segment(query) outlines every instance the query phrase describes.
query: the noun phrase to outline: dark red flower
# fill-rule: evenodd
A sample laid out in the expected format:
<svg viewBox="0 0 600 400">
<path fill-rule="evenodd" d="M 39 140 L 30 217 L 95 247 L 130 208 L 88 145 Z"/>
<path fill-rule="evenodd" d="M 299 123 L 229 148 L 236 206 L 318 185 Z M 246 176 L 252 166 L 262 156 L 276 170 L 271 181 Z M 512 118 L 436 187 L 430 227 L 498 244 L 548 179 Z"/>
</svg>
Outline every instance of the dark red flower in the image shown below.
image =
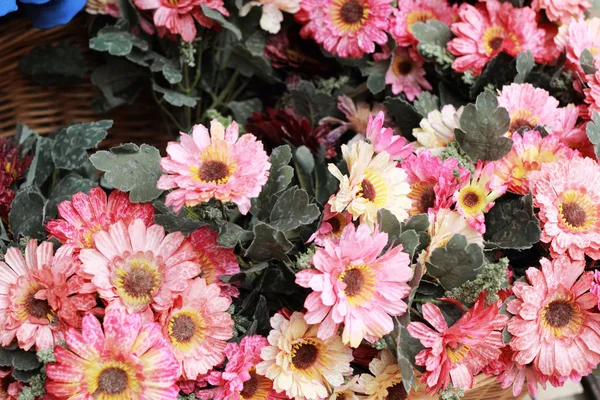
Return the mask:
<svg viewBox="0 0 600 400">
<path fill-rule="evenodd" d="M 333 66 L 322 56 L 319 49 L 315 46 L 313 42 L 301 39 L 297 32 L 293 33 L 287 33 L 283 30 L 276 34 L 268 36 L 264 52 L 264 56 L 271 61 L 272 66 L 276 68 L 285 68 L 294 69 L 312 75 L 316 73 L 325 73 L 331 75 Z"/>
<path fill-rule="evenodd" d="M 0 138 L 0 218 L 5 221 L 7 220 L 10 207 L 15 196 L 15 192 L 11 188 L 12 185 L 20 180 L 23 174 L 29 167 L 32 160 L 32 156 L 27 156 L 23 158 L 20 157 L 21 146 L 15 145 L 12 138 Z"/>
</svg>

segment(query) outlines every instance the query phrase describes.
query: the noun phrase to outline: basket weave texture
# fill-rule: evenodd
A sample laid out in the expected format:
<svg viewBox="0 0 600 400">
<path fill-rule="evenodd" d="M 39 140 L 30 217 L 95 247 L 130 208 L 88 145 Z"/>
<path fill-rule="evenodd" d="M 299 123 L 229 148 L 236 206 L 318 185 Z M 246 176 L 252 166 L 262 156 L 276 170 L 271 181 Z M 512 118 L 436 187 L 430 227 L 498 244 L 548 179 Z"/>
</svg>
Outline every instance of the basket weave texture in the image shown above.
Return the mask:
<svg viewBox="0 0 600 400">
<path fill-rule="evenodd" d="M 164 150 L 168 138 L 159 109 L 150 96 L 139 96 L 134 105 L 124 105 L 111 110 L 105 114 L 101 114 L 91 108 L 91 101 L 99 95 L 98 89 L 90 83 L 89 72 L 80 83 L 67 85 L 40 85 L 30 80 L 19 68 L 20 59 L 38 45 L 56 44 L 63 41 L 75 44 L 81 50 L 90 70 L 102 60 L 101 55 L 89 49 L 88 42 L 88 15 L 80 15 L 66 25 L 46 30 L 39 30 L 32 27 L 28 20 L 18 19 L 0 25 L 0 137 L 4 137 L 14 135 L 17 123 L 23 123 L 41 134 L 47 134 L 71 123 L 90 122 L 102 119 L 114 119 L 114 124 L 102 146 L 106 148 L 128 142 L 152 144 Z"/>
</svg>

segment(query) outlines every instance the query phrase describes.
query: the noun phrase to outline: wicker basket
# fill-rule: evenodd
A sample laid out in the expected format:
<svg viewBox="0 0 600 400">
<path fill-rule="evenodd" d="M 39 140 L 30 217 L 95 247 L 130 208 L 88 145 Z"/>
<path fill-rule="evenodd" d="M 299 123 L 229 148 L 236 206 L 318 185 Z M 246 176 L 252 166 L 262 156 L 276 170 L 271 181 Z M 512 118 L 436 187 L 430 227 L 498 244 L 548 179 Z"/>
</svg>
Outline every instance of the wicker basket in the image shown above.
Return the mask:
<svg viewBox="0 0 600 400">
<path fill-rule="evenodd" d="M 114 120 L 114 125 L 102 147 L 110 147 L 124 142 L 147 143 L 163 149 L 169 139 L 158 107 L 149 96 L 140 96 L 134 105 L 118 107 L 104 115 L 98 113 L 90 107 L 92 100 L 98 96 L 99 92 L 89 81 L 89 75 L 85 77 L 81 83 L 61 86 L 35 84 L 19 70 L 18 64 L 21 57 L 29 53 L 37 45 L 55 44 L 62 41 L 73 43 L 80 49 L 90 67 L 98 66 L 101 59 L 99 54 L 90 50 L 88 46 L 88 15 L 80 15 L 66 25 L 46 30 L 33 29 L 28 20 L 19 19 L 0 25 L 0 137 L 14 135 L 17 122 L 24 123 L 41 134 L 47 134 L 70 123 L 94 121 L 105 118 Z"/>
<path fill-rule="evenodd" d="M 476 378 L 472 389 L 465 391 L 465 395 L 460 400 L 498 400 L 521 399 L 525 399 L 528 397 L 526 387 L 519 397 L 515 398 L 512 393 L 512 387 L 503 390 L 500 383 L 496 381 L 496 377 L 480 374 Z M 419 387 L 418 393 L 411 394 L 409 397 L 410 400 L 421 400 L 432 399 L 439 400 L 439 395 L 432 396 L 427 394 L 423 387 Z M 418 374 L 416 375 L 417 381 L 419 381 Z"/>
</svg>

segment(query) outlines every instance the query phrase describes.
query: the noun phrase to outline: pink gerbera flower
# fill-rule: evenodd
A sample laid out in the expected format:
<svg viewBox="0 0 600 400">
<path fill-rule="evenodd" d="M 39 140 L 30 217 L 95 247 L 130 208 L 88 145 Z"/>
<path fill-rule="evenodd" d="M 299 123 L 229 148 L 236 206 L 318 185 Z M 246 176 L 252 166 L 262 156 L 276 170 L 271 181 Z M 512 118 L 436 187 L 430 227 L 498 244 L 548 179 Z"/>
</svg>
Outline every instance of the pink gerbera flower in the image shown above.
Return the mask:
<svg viewBox="0 0 600 400">
<path fill-rule="evenodd" d="M 472 307 L 457 321 L 449 328 L 439 308 L 431 303 L 424 304 L 422 310 L 424 319 L 431 325 L 433 329 L 420 322 L 411 322 L 407 329 L 412 336 L 420 340 L 426 349 L 421 351 L 416 357 L 416 365 L 426 366 L 426 371 L 423 375 L 422 381 L 430 392 L 434 393 L 445 389 L 451 381 L 454 388 L 467 389 L 472 387 L 475 376 L 492 360 L 496 359 L 500 356 L 503 345 L 501 331 L 506 323 L 507 315 L 498 314 L 502 301 L 496 302 L 486 307 L 485 302 L 486 293 L 483 292 Z"/>
<path fill-rule="evenodd" d="M 390 159 L 399 161 L 408 157 L 413 153 L 414 147 L 412 143 L 408 143 L 406 139 L 400 135 L 395 135 L 393 129 L 388 127 L 384 127 L 385 119 L 385 114 L 383 111 L 379 111 L 374 118 L 372 114 L 369 115 L 366 131 L 366 138 L 372 143 L 374 152 L 377 153 L 385 152 L 390 155 Z"/>
<path fill-rule="evenodd" d="M 222 0 L 134 0 L 135 5 L 142 10 L 154 10 L 153 14 L 154 24 L 158 27 L 165 27 L 172 35 L 180 35 L 184 41 L 189 42 L 193 41 L 196 36 L 196 30 L 195 21 L 206 27 L 210 28 L 214 25 L 214 21 L 206 17 L 200 7 L 204 5 L 211 9 L 216 10 L 225 16 L 230 16 Z"/>
<path fill-rule="evenodd" d="M 233 337 L 233 321 L 227 310 L 231 303 L 230 299 L 220 295 L 220 288 L 214 284 L 207 285 L 204 279 L 199 278 L 194 280 L 180 296 L 174 299 L 174 307 L 159 318 L 162 324 L 163 334 L 167 339 L 175 357 L 181 365 L 183 378 L 190 380 L 196 379 L 199 374 L 204 374 L 224 360 L 223 352 L 226 346 L 226 341 Z"/>
<path fill-rule="evenodd" d="M 325 238 L 330 238 L 333 242 L 339 241 L 343 230 L 346 226 L 352 222 L 352 216 L 347 210 L 340 213 L 331 211 L 331 204 L 325 204 L 323 212 L 323 219 L 318 229 L 311 237 L 308 242 L 314 241 L 317 246 L 324 246 Z"/>
<path fill-rule="evenodd" d="M 545 32 L 537 26 L 535 13 L 530 7 L 515 8 L 508 2 L 501 3 L 496 0 L 490 0 L 475 7 L 465 3 L 459 9 L 460 22 L 454 23 L 451 27 L 452 31 L 457 37 L 448 43 L 448 50 L 457 57 L 452 66 L 455 71 L 462 72 L 469 70 L 475 75 L 479 75 L 486 64 L 499 53 L 503 51 L 513 56 L 521 52 L 530 50 L 537 59 L 543 54 Z"/>
<path fill-rule="evenodd" d="M 543 163 L 553 162 L 559 160 L 572 158 L 579 154 L 562 143 L 557 135 L 549 135 L 543 138 L 539 132 L 531 130 L 525 132 L 521 135 L 517 133 L 512 135 L 513 145 L 511 151 L 503 158 L 495 162 L 495 168 L 494 173 L 504 182 L 508 183 L 508 190 L 514 193 L 524 195 L 529 193 L 529 176 L 532 171 L 539 170 Z"/>
<path fill-rule="evenodd" d="M 572 149 L 578 150 L 583 155 L 581 156 L 595 158 L 594 147 L 587 136 L 585 128 L 585 122 L 577 124 L 579 113 L 578 107 L 572 104 L 568 104 L 568 106 L 557 109 L 556 119 L 553 127 L 552 134 L 559 137 L 560 141 Z"/>
<path fill-rule="evenodd" d="M 108 302 L 119 299 L 130 312 L 139 312 L 147 310 L 149 306 L 158 311 L 166 310 L 171 306 L 175 296 L 185 290 L 192 279 L 200 274 L 200 267 L 196 253 L 191 245 L 179 231 L 165 235 L 164 227 L 157 225 L 153 225 L 147 228 L 142 220 L 136 219 L 128 226 L 121 222 L 111 225 L 108 231 L 97 232 L 93 237 L 94 249 L 82 249 L 80 256 L 82 263 L 82 275 L 91 279 L 100 297 Z"/>
<path fill-rule="evenodd" d="M 311 36 L 329 52 L 343 58 L 361 58 L 365 52 L 369 54 L 375 52 L 375 43 L 382 45 L 387 43 L 388 39 L 386 34 L 389 24 L 389 18 L 393 10 L 388 0 L 310 0 L 311 8 L 301 7 L 308 12 L 309 23 L 303 28 L 304 37 Z"/>
<path fill-rule="evenodd" d="M 598 68 L 595 73 L 586 76 L 587 85 L 588 87 L 584 89 L 585 97 L 585 101 L 589 106 L 588 110 L 590 119 L 594 117 L 593 116 L 594 112 L 600 112 L 600 71 Z M 596 63 L 596 65 L 600 68 L 600 57 Z"/>
<path fill-rule="evenodd" d="M 408 177 L 408 181 L 411 186 L 411 192 L 407 195 L 412 201 L 412 208 L 409 212 L 410 215 L 423 214 L 427 214 L 430 210 L 436 211 L 442 208 L 450 208 L 454 202 L 453 197 L 454 193 L 464 185 L 465 185 L 469 178 L 469 171 L 458 165 L 458 160 L 454 158 L 449 158 L 444 161 L 434 156 L 427 150 L 406 159 L 402 164 L 402 168 L 406 171 Z"/>
<path fill-rule="evenodd" d="M 458 211 L 464 216 L 471 227 L 483 234 L 485 233 L 485 221 L 484 214 L 494 206 L 496 199 L 505 193 L 507 189 L 507 185 L 503 184 L 498 177 L 494 175 L 494 163 L 489 163 L 485 165 L 480 159 L 477 164 L 474 174 L 470 177 L 470 181 L 454 194 L 454 199 Z"/>
<path fill-rule="evenodd" d="M 210 384 L 218 387 L 211 391 L 211 398 L 215 400 L 271 400 L 284 398 L 283 394 L 277 394 L 273 388 L 273 384 L 271 380 L 256 373 L 256 365 L 263 360 L 260 355 L 263 348 L 270 345 L 265 337 L 256 335 L 244 337 L 239 344 L 235 343 L 228 343 L 224 351 L 227 360 L 227 364 L 223 372 L 218 371 L 212 372 L 208 380 Z"/>
<path fill-rule="evenodd" d="M 581 18 L 577 20 L 572 20 L 569 24 L 563 25 L 559 28 L 559 32 L 555 39 L 557 46 L 564 51 L 566 51 L 567 61 L 567 66 L 572 70 L 578 72 L 583 78 L 584 72 L 581 66 L 580 59 L 582 52 L 586 49 L 590 51 L 594 56 L 600 53 L 600 18 L 585 19 Z"/>
<path fill-rule="evenodd" d="M 267 181 L 270 164 L 262 143 L 250 134 L 245 134 L 238 138 L 238 125 L 234 122 L 225 130 L 222 124 L 213 119 L 210 132 L 202 125 L 195 125 L 191 136 L 181 132 L 181 143 L 170 142 L 167 147 L 168 157 L 161 159 L 161 166 L 168 175 L 161 176 L 157 185 L 160 190 L 176 189 L 167 195 L 166 204 L 172 206 L 177 213 L 184 205 L 194 206 L 214 198 L 221 201 L 231 201 L 237 204 L 241 213 L 246 214 L 250 208 L 250 199 L 258 196 L 262 187 Z"/>
<path fill-rule="evenodd" d="M 553 126 L 556 118 L 559 102 L 545 90 L 540 88 L 536 88 L 532 85 L 528 83 L 520 84 L 515 83 L 503 87 L 498 99 L 498 105 L 506 109 L 509 113 L 511 119 L 510 132 L 513 133 L 524 127 L 532 129 L 540 125 L 544 126 L 547 125 Z"/>
<path fill-rule="evenodd" d="M 18 248 L 11 248 L 6 252 L 5 261 L 0 263 L 0 344 L 7 347 L 16 337 L 21 348 L 28 350 L 35 344 L 38 350 L 50 348 L 58 341 L 63 340 L 63 333 L 68 327 L 80 328 L 82 315 L 96 305 L 95 296 L 88 294 L 79 294 L 85 282 L 82 278 L 76 275 L 81 265 L 73 254 L 73 247 L 63 246 L 53 256 L 53 244 L 45 241 L 39 245 L 36 240 L 31 240 L 27 243 L 24 258 Z"/>
<path fill-rule="evenodd" d="M 584 254 L 594 259 L 600 259 L 600 168 L 596 162 L 589 158 L 575 157 L 571 159 L 564 159 L 542 165 L 541 170 L 532 172 L 530 176 L 530 187 L 534 197 L 534 205 L 540 209 L 538 216 L 542 225 L 541 242 L 550 243 L 550 251 L 557 254 L 567 253 L 575 260 L 584 260 Z"/>
<path fill-rule="evenodd" d="M 508 331 L 513 335 L 510 344 L 515 353 L 514 361 L 521 365 L 532 363 L 542 374 L 567 377 L 572 374 L 587 375 L 600 361 L 600 316 L 592 310 L 597 306 L 597 298 L 589 291 L 593 276 L 592 272 L 584 272 L 585 261 L 573 261 L 565 255 L 561 255 L 551 261 L 544 258 L 540 259 L 541 270 L 533 267 L 529 268 L 526 273 L 528 282 L 514 282 L 513 292 L 516 298 L 508 303 L 508 311 L 515 316 L 508 322 Z"/>
<path fill-rule="evenodd" d="M 549 20 L 555 22 L 562 24 L 567 24 L 574 18 L 585 18 L 585 12 L 591 5 L 589 1 L 585 0 L 533 0 L 531 6 L 536 12 L 540 12 L 541 10 L 545 10 L 545 13 Z"/>
<path fill-rule="evenodd" d="M 394 16 L 391 20 L 390 32 L 396 41 L 398 45 L 404 47 L 414 45 L 417 41 L 414 37 L 412 31 L 412 25 L 417 22 L 425 22 L 429 20 L 439 20 L 449 26 L 454 22 L 453 17 L 456 13 L 453 7 L 450 6 L 446 0 L 405 0 L 398 3 L 398 9 L 394 10 Z"/>
<path fill-rule="evenodd" d="M 350 343 L 352 347 L 357 347 L 364 338 L 373 341 L 392 331 L 393 327 L 392 315 L 396 316 L 404 313 L 408 306 L 401 300 L 409 293 L 410 287 L 406 284 L 412 277 L 409 258 L 400 245 L 381 254 L 387 243 L 388 234 L 376 230 L 372 233 L 368 225 L 362 223 L 357 229 L 351 224 L 345 227 L 339 242 L 324 238 L 324 248 L 319 248 L 313 258 L 314 270 L 303 270 L 296 274 L 296 283 L 303 287 L 311 288 L 313 292 L 306 299 L 305 306 L 308 311 L 304 317 L 309 324 L 320 324 L 318 336 L 325 340 L 335 335 L 340 324 L 344 323 L 342 339 L 345 344 Z"/>
<path fill-rule="evenodd" d="M 204 226 L 191 233 L 188 238 L 198 255 L 202 273 L 201 277 L 205 279 L 207 284 L 215 284 L 221 288 L 221 295 L 225 295 L 231 297 L 239 297 L 239 290 L 230 283 L 222 281 L 221 277 L 233 275 L 240 272 L 240 269 L 237 258 L 233 250 L 235 249 L 221 247 L 217 241 L 218 233 L 206 226 Z"/>
<path fill-rule="evenodd" d="M 501 387 L 505 389 L 512 386 L 512 393 L 515 398 L 519 397 L 523 389 L 523 385 L 526 384 L 529 393 L 532 397 L 536 398 L 538 394 L 538 389 L 540 385 L 545 389 L 548 378 L 535 369 L 533 365 L 520 365 L 514 361 L 514 353 L 510 346 L 505 346 L 498 360 L 490 362 L 495 365 L 495 369 L 486 367 L 483 372 L 489 374 L 498 375 L 497 381 L 501 383 Z"/>
<path fill-rule="evenodd" d="M 423 61 L 413 49 L 398 47 L 393 51 L 390 66 L 386 73 L 385 80 L 386 84 L 392 85 L 392 93 L 397 94 L 404 93 L 409 101 L 413 101 L 422 91 L 422 89 L 428 90 L 432 90 L 431 86 L 425 78 L 425 71 L 423 68 Z"/>
<path fill-rule="evenodd" d="M 179 391 L 176 382 L 179 372 L 179 366 L 169 348 L 157 324 L 153 323 L 143 326 L 141 314 L 130 314 L 118 308 L 109 306 L 103 323 L 104 331 L 94 315 L 88 314 L 83 319 L 82 332 L 72 329 L 66 335 L 68 349 L 56 345 L 54 352 L 57 361 L 47 365 L 47 376 L 46 389 L 49 394 L 59 398 L 78 399 L 145 399 L 177 400 Z"/>
<path fill-rule="evenodd" d="M 90 190 L 89 196 L 81 192 L 74 194 L 71 201 L 64 201 L 58 205 L 58 214 L 60 219 L 51 220 L 47 222 L 46 227 L 51 237 L 55 237 L 64 244 L 71 245 L 77 248 L 92 248 L 92 234 L 101 230 L 106 231 L 110 225 L 118 221 L 122 221 L 127 225 L 135 219 L 142 219 L 147 226 L 153 223 L 154 209 L 151 203 L 131 203 L 128 194 L 114 189 L 107 198 L 106 193 L 99 187 L 95 187 Z"/>
</svg>

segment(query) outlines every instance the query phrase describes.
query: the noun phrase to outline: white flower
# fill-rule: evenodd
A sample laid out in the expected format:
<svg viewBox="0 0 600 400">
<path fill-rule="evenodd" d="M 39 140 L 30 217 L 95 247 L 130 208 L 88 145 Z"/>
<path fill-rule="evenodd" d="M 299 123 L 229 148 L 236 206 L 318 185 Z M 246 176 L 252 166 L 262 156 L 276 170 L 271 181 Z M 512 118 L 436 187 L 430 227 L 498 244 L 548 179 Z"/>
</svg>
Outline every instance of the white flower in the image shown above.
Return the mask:
<svg viewBox="0 0 600 400">
<path fill-rule="evenodd" d="M 257 1 L 251 1 L 245 4 L 240 11 L 240 16 L 244 16 L 248 14 L 251 8 L 255 6 L 262 6 L 262 16 L 260 20 L 260 25 L 262 29 L 272 34 L 278 33 L 281 27 L 281 23 L 283 20 L 283 16 L 282 11 L 293 14 L 300 10 L 299 0 L 259 0 Z"/>
<path fill-rule="evenodd" d="M 459 120 L 462 113 L 463 107 L 456 110 L 451 104 L 443 106 L 441 111 L 436 109 L 428 113 L 427 118 L 422 119 L 420 123 L 420 128 L 413 128 L 413 135 L 418 141 L 417 150 L 418 152 L 429 149 L 433 155 L 438 156 L 441 154 L 449 143 L 455 140 L 454 130 L 459 127 Z"/>
</svg>

